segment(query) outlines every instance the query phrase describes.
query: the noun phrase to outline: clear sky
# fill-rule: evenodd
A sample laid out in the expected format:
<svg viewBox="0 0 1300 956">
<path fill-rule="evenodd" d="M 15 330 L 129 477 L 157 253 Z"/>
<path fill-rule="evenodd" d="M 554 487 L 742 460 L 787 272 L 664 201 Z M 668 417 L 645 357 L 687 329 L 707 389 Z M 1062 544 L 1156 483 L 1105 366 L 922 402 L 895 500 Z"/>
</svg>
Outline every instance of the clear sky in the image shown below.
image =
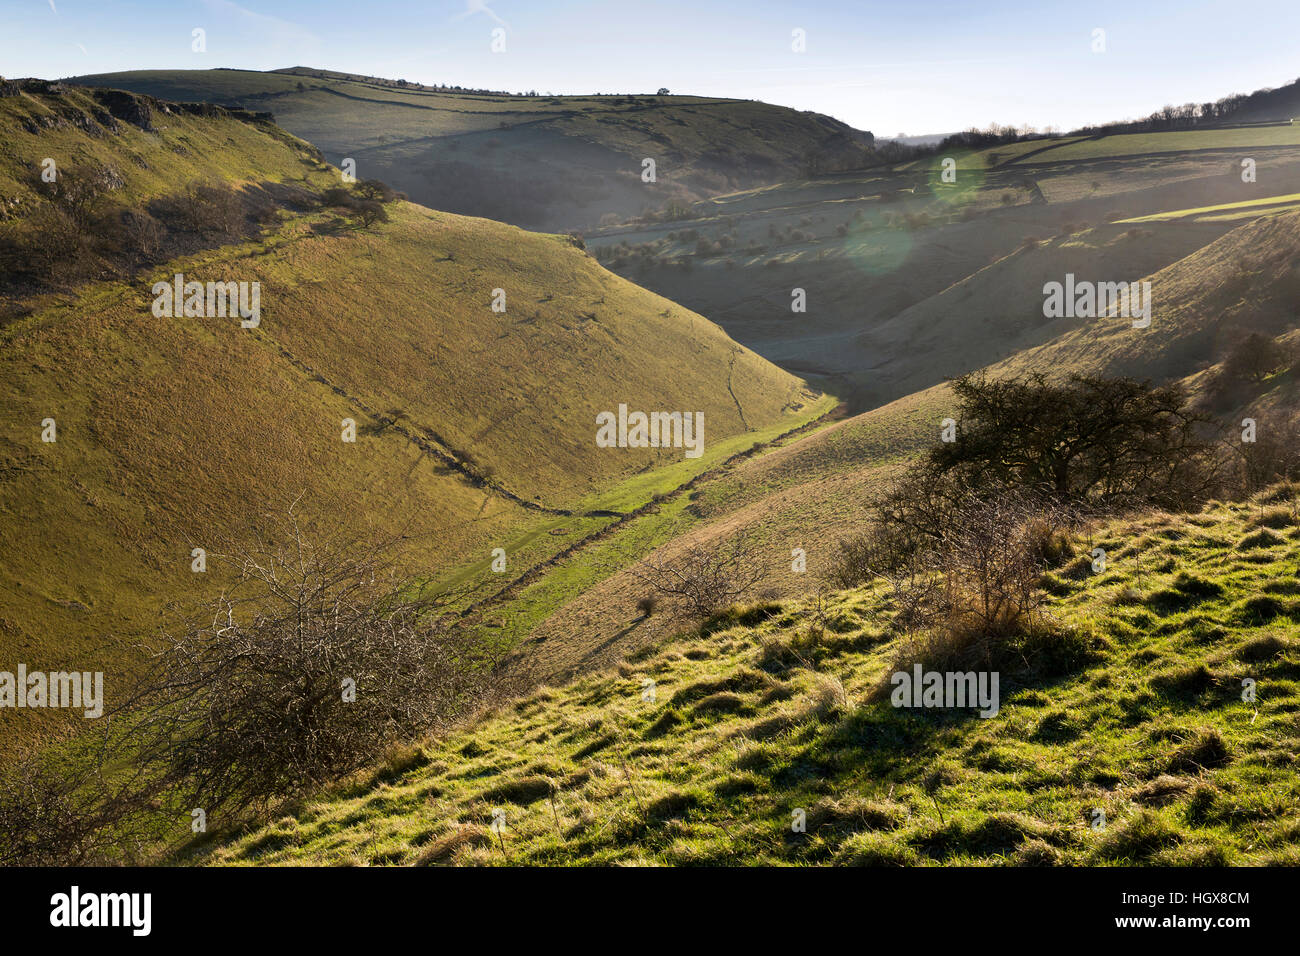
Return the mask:
<svg viewBox="0 0 1300 956">
<path fill-rule="evenodd" d="M 1202 102 L 1300 78 L 1300 0 L 1090 0 L 1081 3 L 1052 0 L 803 0 L 248 0 L 0 0 L 0 75 L 53 77 L 124 70 L 227 67 L 265 69 L 302 65 L 431 83 L 558 93 L 671 91 L 756 99 L 829 114 L 881 136 L 946 132 L 993 123 L 1063 128 L 1144 115 L 1168 103 Z M 492 30 L 505 29 L 505 52 L 492 52 Z M 792 51 L 792 30 L 805 30 L 806 51 Z M 192 30 L 206 32 L 206 52 L 193 52 Z M 1105 30 L 1105 52 L 1093 52 L 1096 29 Z"/>
</svg>

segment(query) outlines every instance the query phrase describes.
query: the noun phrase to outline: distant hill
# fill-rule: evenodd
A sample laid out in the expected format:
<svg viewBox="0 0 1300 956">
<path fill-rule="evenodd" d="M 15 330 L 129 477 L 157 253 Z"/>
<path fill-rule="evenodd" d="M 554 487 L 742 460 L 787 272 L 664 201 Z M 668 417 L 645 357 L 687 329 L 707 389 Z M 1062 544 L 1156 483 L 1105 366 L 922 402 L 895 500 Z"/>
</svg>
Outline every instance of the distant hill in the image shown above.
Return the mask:
<svg viewBox="0 0 1300 956">
<path fill-rule="evenodd" d="M 866 410 L 1046 341 L 1063 331 L 1042 316 L 1042 285 L 1067 273 L 1116 281 L 1153 273 L 1194 252 L 1246 220 L 1294 207 L 1300 188 L 1300 126 L 1274 124 L 1059 137 L 939 153 L 892 166 L 812 178 L 719 196 L 693 205 L 686 219 L 617 225 L 586 236 L 589 248 L 611 269 L 719 321 L 729 334 L 779 365 L 815 380 L 847 401 L 854 411 Z M 1244 158 L 1258 170 L 1253 181 L 1242 180 Z M 803 312 L 794 309 L 793 289 L 806 292 Z"/>
<path fill-rule="evenodd" d="M 428 88 L 301 67 L 268 73 L 238 70 L 136 71 L 75 77 L 69 83 L 127 90 L 173 100 L 193 100 L 271 111 L 279 125 L 319 147 L 333 164 L 354 159 L 360 177 L 379 177 L 429 207 L 554 231 L 595 226 L 603 218 L 668 210 L 672 204 L 805 175 L 808 171 L 859 165 L 872 136 L 824 115 L 750 101 L 671 95 L 524 96 Z M 642 181 L 644 159 L 655 161 L 655 183 Z"/>
</svg>

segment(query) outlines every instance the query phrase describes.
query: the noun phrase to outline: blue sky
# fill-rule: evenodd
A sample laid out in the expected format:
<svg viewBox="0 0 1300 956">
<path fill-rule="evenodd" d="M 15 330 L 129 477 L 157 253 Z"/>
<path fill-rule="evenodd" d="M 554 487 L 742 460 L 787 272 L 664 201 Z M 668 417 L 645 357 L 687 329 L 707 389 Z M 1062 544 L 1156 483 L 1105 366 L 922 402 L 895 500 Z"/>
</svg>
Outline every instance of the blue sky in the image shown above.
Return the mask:
<svg viewBox="0 0 1300 956">
<path fill-rule="evenodd" d="M 750 98 L 823 112 L 883 136 L 944 132 L 992 122 L 1063 128 L 1146 114 L 1168 103 L 1200 102 L 1300 78 L 1300 0 L 1205 0 L 1062 3 L 1049 0 L 894 0 L 890 2 L 727 0 L 78 0 L 0 0 L 0 75 L 54 77 L 132 69 L 237 67 L 257 70 L 304 65 L 427 82 L 558 93 L 652 92 L 663 85 L 675 92 Z M 193 29 L 206 30 L 206 53 L 192 52 Z M 492 53 L 492 31 L 504 28 L 506 52 Z M 806 31 L 806 52 L 791 51 L 794 29 Z M 1093 53 L 1093 30 L 1105 30 L 1105 53 Z"/>
</svg>

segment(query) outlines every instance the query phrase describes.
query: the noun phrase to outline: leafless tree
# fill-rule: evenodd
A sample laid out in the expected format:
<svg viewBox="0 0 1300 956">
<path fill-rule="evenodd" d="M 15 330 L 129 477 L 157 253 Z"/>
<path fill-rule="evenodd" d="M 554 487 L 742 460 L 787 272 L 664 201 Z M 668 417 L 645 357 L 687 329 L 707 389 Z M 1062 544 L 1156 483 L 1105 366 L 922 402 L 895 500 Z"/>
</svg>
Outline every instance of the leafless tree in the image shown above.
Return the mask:
<svg viewBox="0 0 1300 956">
<path fill-rule="evenodd" d="M 756 559 L 756 550 L 746 537 L 742 536 L 725 541 L 703 543 L 697 542 L 671 552 L 656 552 L 629 568 L 631 574 L 658 594 L 671 599 L 690 614 L 702 618 L 708 617 L 742 598 L 762 578 L 762 569 Z"/>
<path fill-rule="evenodd" d="M 389 221 L 389 215 L 382 203 L 377 200 L 363 199 L 355 203 L 353 217 L 362 227 L 367 229 L 376 223 Z"/>
<path fill-rule="evenodd" d="M 292 509 L 278 520 L 275 537 L 212 556 L 235 566 L 235 583 L 215 599 L 206 618 L 169 634 L 150 671 L 150 679 L 130 703 L 132 729 L 142 761 L 160 767 L 195 806 L 246 805 L 288 796 L 353 771 L 377 757 L 389 743 L 426 733 L 462 713 L 483 689 L 492 664 L 472 635 L 449 621 L 444 598 L 425 599 L 394 557 L 395 542 L 313 536 Z"/>
</svg>

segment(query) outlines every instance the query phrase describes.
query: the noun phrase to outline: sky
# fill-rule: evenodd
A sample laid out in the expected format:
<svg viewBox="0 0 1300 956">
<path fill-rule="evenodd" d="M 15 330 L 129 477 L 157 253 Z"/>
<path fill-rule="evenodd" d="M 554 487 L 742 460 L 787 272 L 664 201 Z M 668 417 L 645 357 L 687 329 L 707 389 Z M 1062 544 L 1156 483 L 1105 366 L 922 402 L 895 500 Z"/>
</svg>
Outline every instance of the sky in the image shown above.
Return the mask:
<svg viewBox="0 0 1300 956">
<path fill-rule="evenodd" d="M 1300 76 L 1300 0 L 1141 0 L 1070 2 L 1051 0 L 807 0 L 797 3 L 763 0 L 119 0 L 0 0 L 0 76 L 50 78 L 137 69 L 276 68 L 301 65 L 412 81 L 553 94 L 673 92 L 760 100 L 827 114 L 883 137 L 944 133 L 992 123 L 1061 129 L 1146 115 L 1168 103 L 1205 102 L 1232 93 L 1285 85 Z M 493 52 L 493 30 L 504 30 L 504 50 Z M 202 29 L 205 50 L 195 51 L 194 31 Z M 796 51 L 795 31 L 802 31 L 804 50 Z"/>
</svg>

